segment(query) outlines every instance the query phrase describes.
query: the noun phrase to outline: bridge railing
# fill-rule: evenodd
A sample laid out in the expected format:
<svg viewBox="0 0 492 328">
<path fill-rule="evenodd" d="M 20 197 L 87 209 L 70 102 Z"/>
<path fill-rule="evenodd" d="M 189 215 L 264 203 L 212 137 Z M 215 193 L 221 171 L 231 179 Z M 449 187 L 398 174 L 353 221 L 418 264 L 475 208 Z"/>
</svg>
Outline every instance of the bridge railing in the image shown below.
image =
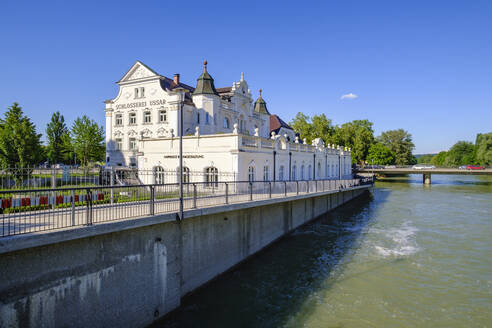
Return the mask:
<svg viewBox="0 0 492 328">
<path fill-rule="evenodd" d="M 11 191 L 0 191 L 0 237 L 50 230 L 95 224 L 103 222 L 148 216 L 166 213 L 177 213 L 179 209 L 179 183 L 159 184 L 119 186 L 84 187 Z M 200 183 L 183 183 L 183 206 L 185 210 L 289 196 L 335 190 L 373 183 L 372 178 L 360 178 L 343 180 L 293 181 L 284 181 L 226 182 L 212 181 Z"/>
</svg>

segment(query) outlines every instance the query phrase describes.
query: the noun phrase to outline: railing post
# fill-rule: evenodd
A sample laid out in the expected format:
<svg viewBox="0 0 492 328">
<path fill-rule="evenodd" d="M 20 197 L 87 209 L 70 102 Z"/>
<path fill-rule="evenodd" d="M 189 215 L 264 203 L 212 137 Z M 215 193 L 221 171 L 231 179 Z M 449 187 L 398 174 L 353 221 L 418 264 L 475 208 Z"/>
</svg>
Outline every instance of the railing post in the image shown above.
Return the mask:
<svg viewBox="0 0 492 328">
<path fill-rule="evenodd" d="M 87 207 L 86 208 L 86 225 L 92 225 L 92 193 L 90 189 L 91 188 L 87 188 L 86 193 L 86 203 Z"/>
<path fill-rule="evenodd" d="M 315 186 L 315 192 L 317 192 L 318 191 L 317 180 L 314 180 Z"/>
<path fill-rule="evenodd" d="M 71 220 L 72 226 L 75 226 L 75 194 L 73 188 L 71 191 Z"/>
<path fill-rule="evenodd" d="M 296 194 L 299 195 L 299 183 L 300 182 L 296 181 Z"/>
<path fill-rule="evenodd" d="M 272 196 L 272 184 L 270 180 L 269 182 L 269 197 L 271 200 Z"/>
<path fill-rule="evenodd" d="M 196 208 L 197 206 L 197 188 L 195 183 L 193 183 L 193 208 Z"/>
<path fill-rule="evenodd" d="M 253 199 L 253 191 L 252 182 L 249 182 L 249 197 L 250 195 L 249 200 L 252 201 Z"/>
<path fill-rule="evenodd" d="M 150 208 L 149 210 L 151 215 L 153 216 L 155 213 L 155 201 L 154 203 L 155 195 L 155 186 L 150 186 L 150 200 L 149 205 L 150 203 Z"/>
<path fill-rule="evenodd" d="M 306 181 L 307 187 L 307 192 L 305 193 L 309 193 L 309 180 Z"/>
<path fill-rule="evenodd" d="M 228 191 L 229 187 L 228 189 L 229 186 L 227 182 L 225 182 L 225 203 L 227 204 L 229 203 L 228 196 L 229 191 L 228 193 Z"/>
<path fill-rule="evenodd" d="M 284 183 L 284 196 L 287 196 L 287 184 L 285 180 Z"/>
<path fill-rule="evenodd" d="M 114 169 L 115 168 L 111 167 L 110 172 L 110 178 L 111 194 L 111 204 L 115 203 L 114 202 L 114 187 L 113 189 L 114 183 Z"/>
</svg>

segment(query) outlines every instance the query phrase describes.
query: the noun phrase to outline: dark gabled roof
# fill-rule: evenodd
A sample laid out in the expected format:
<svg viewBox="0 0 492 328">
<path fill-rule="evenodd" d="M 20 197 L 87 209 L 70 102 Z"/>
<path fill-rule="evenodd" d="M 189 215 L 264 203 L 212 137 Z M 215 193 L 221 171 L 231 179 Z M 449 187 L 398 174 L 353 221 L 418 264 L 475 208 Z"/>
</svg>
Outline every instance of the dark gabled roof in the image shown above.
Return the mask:
<svg viewBox="0 0 492 328">
<path fill-rule="evenodd" d="M 192 101 L 191 96 L 194 90 L 194 88 L 186 84 L 179 82 L 177 85 L 174 81 L 174 80 L 164 76 L 163 75 L 160 81 L 161 88 L 166 91 L 166 89 L 171 91 L 176 88 L 179 87 L 186 89 L 190 91 L 185 94 L 185 100 Z"/>
<path fill-rule="evenodd" d="M 270 115 L 270 135 L 273 131 L 274 132 L 277 134 L 282 127 L 287 129 L 294 130 L 290 126 L 277 115 L 273 114 L 275 115 Z"/>
<path fill-rule="evenodd" d="M 224 93 L 230 93 L 232 91 L 232 87 L 221 87 L 223 88 L 218 88 L 216 89 L 217 93 L 221 94 Z"/>
</svg>

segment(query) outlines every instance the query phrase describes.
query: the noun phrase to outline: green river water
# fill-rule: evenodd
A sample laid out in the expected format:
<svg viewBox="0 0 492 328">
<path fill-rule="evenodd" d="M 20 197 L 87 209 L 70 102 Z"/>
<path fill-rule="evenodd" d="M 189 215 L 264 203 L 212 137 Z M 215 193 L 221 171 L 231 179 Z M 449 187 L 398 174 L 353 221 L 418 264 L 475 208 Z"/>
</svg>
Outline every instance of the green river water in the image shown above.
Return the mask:
<svg viewBox="0 0 492 328">
<path fill-rule="evenodd" d="M 163 320 L 157 323 L 157 327 L 481 327 L 492 327 L 492 177 L 468 176 L 432 176 L 432 186 L 422 185 L 420 175 L 378 181 L 371 195 L 358 198 L 319 219 L 296 230 L 255 257 L 183 300 L 182 307 Z"/>
</svg>

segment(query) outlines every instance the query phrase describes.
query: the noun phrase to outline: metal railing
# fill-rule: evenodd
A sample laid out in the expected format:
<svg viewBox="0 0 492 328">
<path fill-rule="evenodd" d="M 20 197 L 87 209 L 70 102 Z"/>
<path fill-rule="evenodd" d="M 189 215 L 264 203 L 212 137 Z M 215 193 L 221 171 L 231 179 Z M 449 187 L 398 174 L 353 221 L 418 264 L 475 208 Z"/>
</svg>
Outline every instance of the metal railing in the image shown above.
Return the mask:
<svg viewBox="0 0 492 328">
<path fill-rule="evenodd" d="M 179 184 L 156 184 L 125 186 L 106 186 L 48 189 L 0 191 L 0 237 L 50 230 L 94 224 L 104 222 L 175 212 L 179 212 Z M 185 210 L 252 201 L 336 190 L 374 183 L 371 177 L 345 180 L 328 180 L 261 182 L 236 182 L 184 183 L 183 204 Z"/>
</svg>

